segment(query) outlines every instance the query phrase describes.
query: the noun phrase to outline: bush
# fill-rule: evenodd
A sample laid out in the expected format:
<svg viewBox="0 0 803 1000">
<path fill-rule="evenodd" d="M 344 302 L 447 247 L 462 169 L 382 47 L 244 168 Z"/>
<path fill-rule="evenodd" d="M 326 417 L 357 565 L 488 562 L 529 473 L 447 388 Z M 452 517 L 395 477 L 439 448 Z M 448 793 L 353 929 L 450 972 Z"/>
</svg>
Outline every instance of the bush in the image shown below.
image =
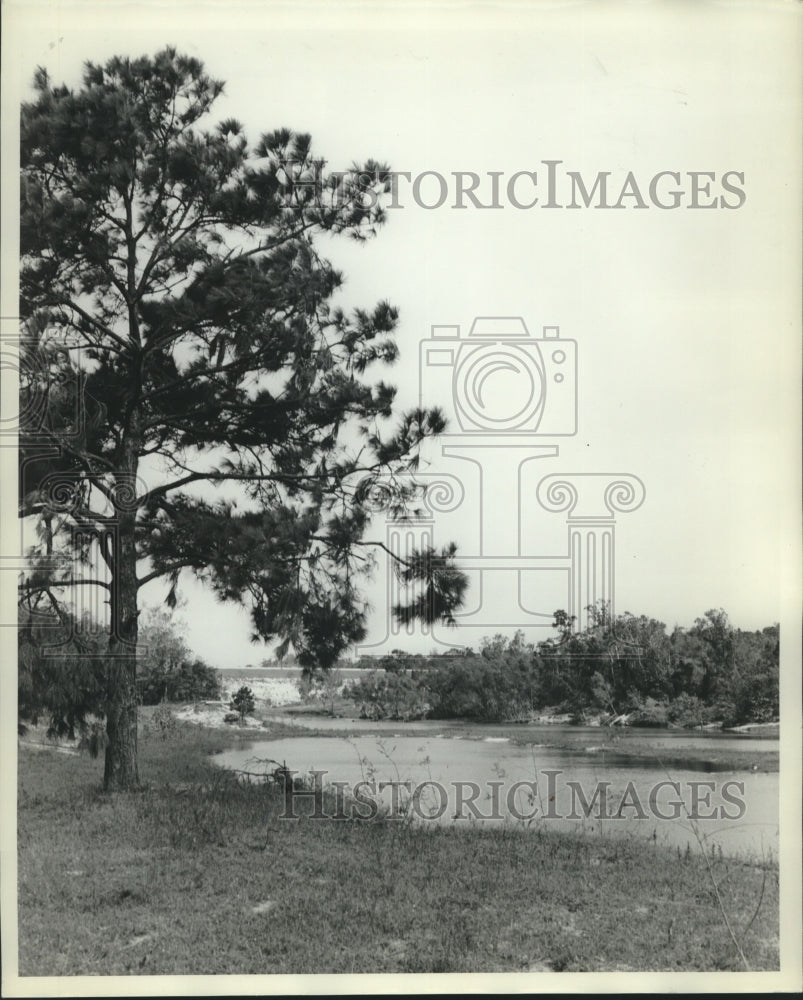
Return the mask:
<svg viewBox="0 0 803 1000">
<path fill-rule="evenodd" d="M 171 702 L 182 702 L 202 700 L 214 700 L 220 697 L 220 683 L 217 671 L 199 659 L 188 662 L 182 662 L 175 669 L 165 672 L 152 668 L 147 663 L 140 670 L 137 680 L 141 703 L 145 705 L 155 705 L 164 701 Z"/>
<path fill-rule="evenodd" d="M 372 671 L 368 676 L 345 687 L 342 696 L 359 703 L 361 717 L 376 720 L 382 719 L 403 720 L 419 719 L 426 716 L 429 708 L 425 692 L 419 683 L 405 673 L 400 673 L 381 671 Z"/>
<path fill-rule="evenodd" d="M 667 705 L 667 721 L 686 728 L 695 728 L 703 725 L 710 720 L 711 716 L 710 710 L 699 697 L 682 692 Z"/>
<path fill-rule="evenodd" d="M 535 709 L 537 680 L 533 663 L 524 659 L 504 659 L 492 660 L 485 657 L 465 657 L 430 669 L 423 679 L 432 707 L 432 715 L 437 718 L 467 718 L 479 721 L 517 721 L 529 718 Z"/>
<path fill-rule="evenodd" d="M 220 684 L 217 672 L 202 660 L 192 655 L 181 634 L 181 623 L 168 612 L 158 608 L 144 613 L 139 632 L 139 640 L 144 654 L 138 665 L 137 683 L 141 704 L 154 705 L 164 701 L 173 702 L 204 700 L 214 700 L 220 697 Z"/>
<path fill-rule="evenodd" d="M 343 694 L 344 681 L 342 671 L 338 668 L 334 667 L 327 670 L 318 670 L 302 675 L 298 685 L 301 701 L 307 704 L 318 704 L 324 707 L 330 715 L 335 715 L 335 700 Z"/>
<path fill-rule="evenodd" d="M 669 711 L 666 705 L 648 697 L 645 701 L 643 705 L 634 712 L 629 721 L 630 726 L 643 727 L 665 727 L 669 720 Z"/>
<path fill-rule="evenodd" d="M 217 700 L 220 695 L 220 681 L 217 671 L 200 659 L 196 659 L 189 663 L 183 663 L 171 680 L 169 701 Z"/>
<path fill-rule="evenodd" d="M 179 731 L 180 727 L 180 723 L 169 707 L 164 704 L 160 704 L 155 710 L 151 716 L 150 720 L 144 725 L 144 732 L 147 734 L 156 733 L 164 740 L 176 735 Z"/>
<path fill-rule="evenodd" d="M 47 736 L 75 738 L 77 734 L 87 738 L 96 730 L 104 715 L 106 687 L 106 638 L 87 615 L 80 620 L 54 602 L 50 609 L 33 613 L 26 607 L 19 607 L 18 648 L 18 732 L 24 733 L 27 723 L 36 725 L 42 716 L 48 723 Z"/>
</svg>

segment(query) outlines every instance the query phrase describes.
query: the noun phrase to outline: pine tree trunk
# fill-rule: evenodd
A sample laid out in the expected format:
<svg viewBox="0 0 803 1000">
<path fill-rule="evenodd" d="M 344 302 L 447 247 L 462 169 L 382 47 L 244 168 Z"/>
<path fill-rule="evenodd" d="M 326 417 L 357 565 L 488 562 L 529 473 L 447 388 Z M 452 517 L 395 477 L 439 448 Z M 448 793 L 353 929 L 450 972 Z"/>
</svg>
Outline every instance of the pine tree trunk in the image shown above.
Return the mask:
<svg viewBox="0 0 803 1000">
<path fill-rule="evenodd" d="M 106 730 L 108 739 L 105 757 L 104 787 L 107 791 L 131 789 L 138 785 L 137 746 L 137 727 L 138 701 L 136 685 L 136 654 L 138 627 L 136 556 L 134 533 L 134 513 L 130 510 L 121 514 L 114 542 L 113 578 L 111 597 L 111 627 L 109 645 Z"/>
<path fill-rule="evenodd" d="M 137 747 L 137 713 L 136 662 L 138 627 L 138 606 L 137 556 L 135 532 L 137 509 L 137 472 L 142 443 L 142 413 L 140 404 L 142 359 L 139 353 L 141 339 L 137 309 L 137 252 L 133 229 L 133 206 L 131 198 L 124 196 L 126 219 L 128 327 L 132 350 L 128 404 L 120 445 L 118 472 L 113 493 L 116 527 L 113 543 L 109 674 L 106 729 L 108 738 L 105 761 L 104 786 L 107 791 L 131 789 L 138 785 Z"/>
</svg>

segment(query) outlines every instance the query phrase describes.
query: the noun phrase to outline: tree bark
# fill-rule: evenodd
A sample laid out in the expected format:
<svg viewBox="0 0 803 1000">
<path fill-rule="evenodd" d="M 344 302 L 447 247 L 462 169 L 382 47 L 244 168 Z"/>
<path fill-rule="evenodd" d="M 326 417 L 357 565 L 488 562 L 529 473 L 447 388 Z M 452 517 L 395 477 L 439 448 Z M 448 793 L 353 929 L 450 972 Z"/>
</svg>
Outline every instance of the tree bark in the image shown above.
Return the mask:
<svg viewBox="0 0 803 1000">
<path fill-rule="evenodd" d="M 112 609 L 109 648 L 106 731 L 108 739 L 105 757 L 104 788 L 108 791 L 134 788 L 138 784 L 137 747 L 137 728 L 138 702 L 136 684 L 136 655 L 138 626 L 136 564 L 136 555 L 134 545 L 133 516 L 121 520 L 115 544 L 115 572 L 112 587 Z"/>
<path fill-rule="evenodd" d="M 111 538 L 112 553 L 111 566 L 111 619 L 107 681 L 106 730 L 108 740 L 105 755 L 104 787 L 106 791 L 133 789 L 138 785 L 137 738 L 138 698 L 136 683 L 138 624 L 138 606 L 137 554 L 135 545 L 137 453 L 129 440 L 126 454 L 128 472 L 118 477 L 115 504 L 117 523 Z"/>
</svg>

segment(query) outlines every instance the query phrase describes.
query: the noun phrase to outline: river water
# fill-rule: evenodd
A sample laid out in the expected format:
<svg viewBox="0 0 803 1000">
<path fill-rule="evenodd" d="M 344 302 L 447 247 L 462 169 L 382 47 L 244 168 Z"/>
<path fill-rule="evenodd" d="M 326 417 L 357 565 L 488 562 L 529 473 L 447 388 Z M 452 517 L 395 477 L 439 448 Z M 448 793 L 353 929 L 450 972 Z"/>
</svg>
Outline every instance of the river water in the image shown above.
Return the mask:
<svg viewBox="0 0 803 1000">
<path fill-rule="evenodd" d="M 639 837 L 660 844 L 699 850 L 701 845 L 734 856 L 778 856 L 779 820 L 779 775 L 760 771 L 761 754 L 778 750 L 778 740 L 722 733 L 690 734 L 681 730 L 626 733 L 611 738 L 609 731 L 573 726 L 528 727 L 527 740 L 543 738 L 543 743 L 518 744 L 512 741 L 520 726 L 485 728 L 439 722 L 415 723 L 415 736 L 400 732 L 400 724 L 356 723 L 350 720 L 316 719 L 312 726 L 332 729 L 331 734 L 256 741 L 252 745 L 216 755 L 215 763 L 254 776 L 274 770 L 278 761 L 297 774 L 325 786 L 337 781 L 347 794 L 357 793 L 364 804 L 372 800 L 403 809 L 415 823 L 455 823 L 461 826 L 510 823 L 532 830 L 557 829 L 580 831 L 590 837 Z M 758 762 L 748 770 L 731 770 L 716 761 L 717 749 L 747 750 Z M 630 757 L 622 751 L 639 743 L 667 751 L 660 760 Z M 680 751 L 694 750 L 699 760 L 681 762 Z M 578 745 L 556 748 L 563 734 Z M 370 815 L 370 805 L 359 806 L 357 815 Z"/>
</svg>

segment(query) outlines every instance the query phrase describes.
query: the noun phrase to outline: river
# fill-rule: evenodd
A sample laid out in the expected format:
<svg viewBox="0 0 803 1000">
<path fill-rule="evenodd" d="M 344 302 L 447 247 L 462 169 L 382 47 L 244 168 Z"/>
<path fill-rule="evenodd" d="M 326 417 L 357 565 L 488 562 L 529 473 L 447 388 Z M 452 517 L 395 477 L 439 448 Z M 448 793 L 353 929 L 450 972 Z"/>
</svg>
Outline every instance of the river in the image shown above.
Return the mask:
<svg viewBox="0 0 803 1000">
<path fill-rule="evenodd" d="M 779 822 L 779 775 L 762 769 L 762 756 L 778 750 L 778 740 L 739 734 L 695 733 L 679 730 L 620 732 L 573 726 L 528 726 L 524 744 L 521 726 L 488 727 L 430 721 L 412 724 L 361 722 L 355 720 L 293 717 L 296 726 L 317 728 L 317 734 L 265 740 L 215 756 L 216 764 L 254 775 L 270 771 L 281 761 L 294 772 L 329 786 L 338 781 L 348 794 L 357 792 L 363 804 L 373 799 L 387 806 L 400 805 L 415 823 L 455 823 L 462 826 L 511 823 L 533 830 L 575 830 L 592 837 L 643 837 L 655 843 L 698 850 L 702 844 L 728 855 L 749 857 L 778 856 Z M 756 762 L 748 769 L 734 770 L 721 749 L 749 753 Z M 651 757 L 635 756 L 639 745 L 651 748 Z M 369 805 L 358 807 L 358 815 L 369 815 Z M 573 745 L 555 746 L 568 739 Z"/>
</svg>

